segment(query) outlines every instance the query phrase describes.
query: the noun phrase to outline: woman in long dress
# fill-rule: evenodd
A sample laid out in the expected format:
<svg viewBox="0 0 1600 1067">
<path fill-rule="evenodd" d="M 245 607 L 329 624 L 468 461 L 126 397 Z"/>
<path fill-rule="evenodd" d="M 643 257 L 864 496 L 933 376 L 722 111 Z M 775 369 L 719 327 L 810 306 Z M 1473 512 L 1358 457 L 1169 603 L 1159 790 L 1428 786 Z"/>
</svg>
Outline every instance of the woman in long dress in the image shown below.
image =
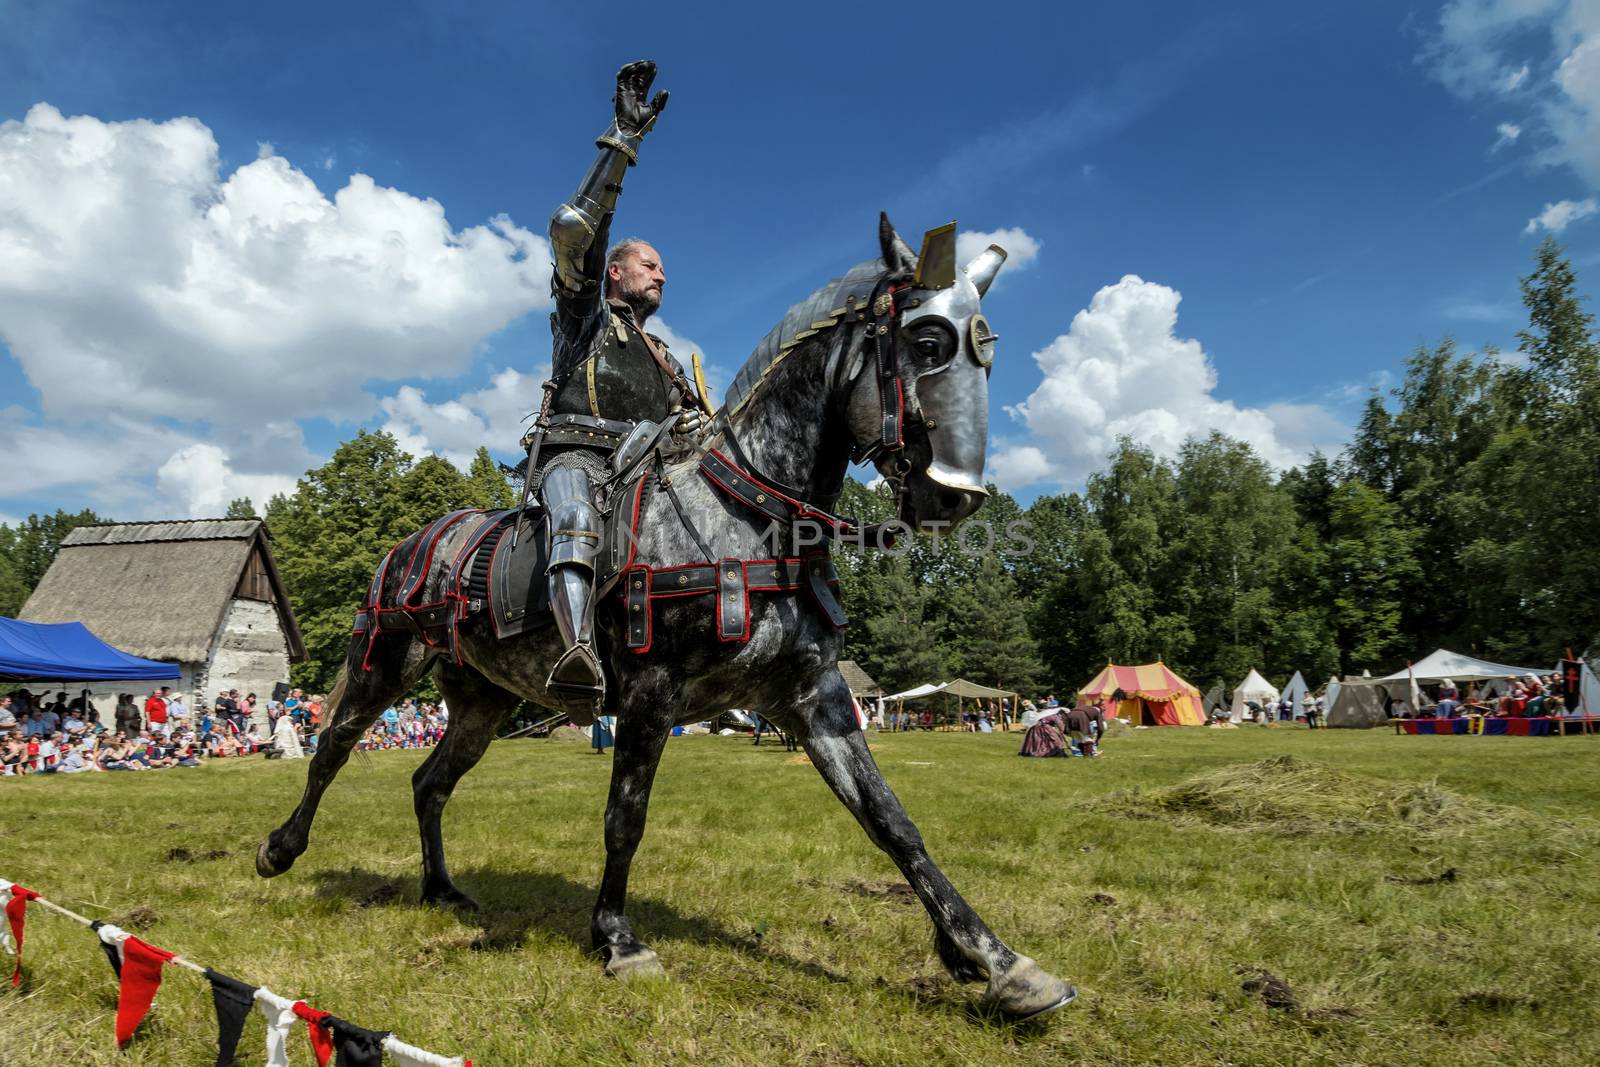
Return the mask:
<svg viewBox="0 0 1600 1067">
<path fill-rule="evenodd" d="M 283 754 L 283 758 L 290 759 L 302 758 L 304 753 L 291 716 L 286 714 L 279 716 L 273 730 L 273 743 Z"/>
</svg>

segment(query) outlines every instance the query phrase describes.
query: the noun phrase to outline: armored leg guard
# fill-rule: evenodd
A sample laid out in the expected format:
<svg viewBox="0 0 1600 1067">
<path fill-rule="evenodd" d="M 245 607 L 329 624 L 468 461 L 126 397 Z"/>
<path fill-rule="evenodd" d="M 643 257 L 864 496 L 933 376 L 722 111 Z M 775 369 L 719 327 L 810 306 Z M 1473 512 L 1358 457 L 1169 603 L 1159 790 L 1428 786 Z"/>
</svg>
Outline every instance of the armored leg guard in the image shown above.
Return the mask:
<svg viewBox="0 0 1600 1067">
<path fill-rule="evenodd" d="M 601 547 L 601 518 L 590 497 L 590 485 L 584 469 L 557 466 L 546 471 L 540 491 L 550 519 L 551 552 L 548 573 L 550 606 L 566 649 L 553 668 L 546 685 L 549 692 L 583 726 L 598 713 L 605 691 L 603 670 L 593 647 L 594 610 L 593 601 L 594 561 Z"/>
</svg>

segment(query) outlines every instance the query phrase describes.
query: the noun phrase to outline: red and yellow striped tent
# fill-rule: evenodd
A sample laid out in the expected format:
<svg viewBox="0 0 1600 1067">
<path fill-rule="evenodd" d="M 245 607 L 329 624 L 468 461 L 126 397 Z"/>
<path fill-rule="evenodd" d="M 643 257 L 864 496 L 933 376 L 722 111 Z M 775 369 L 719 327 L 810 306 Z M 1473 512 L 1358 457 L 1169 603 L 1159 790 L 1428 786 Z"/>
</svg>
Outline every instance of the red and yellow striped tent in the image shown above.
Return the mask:
<svg viewBox="0 0 1600 1067">
<path fill-rule="evenodd" d="M 1105 703 L 1107 713 L 1125 719 L 1135 725 L 1204 725 L 1199 691 L 1160 662 L 1135 666 L 1109 665 L 1079 692 L 1079 699 Z M 1112 702 L 1112 696 L 1120 689 L 1125 699 Z"/>
</svg>

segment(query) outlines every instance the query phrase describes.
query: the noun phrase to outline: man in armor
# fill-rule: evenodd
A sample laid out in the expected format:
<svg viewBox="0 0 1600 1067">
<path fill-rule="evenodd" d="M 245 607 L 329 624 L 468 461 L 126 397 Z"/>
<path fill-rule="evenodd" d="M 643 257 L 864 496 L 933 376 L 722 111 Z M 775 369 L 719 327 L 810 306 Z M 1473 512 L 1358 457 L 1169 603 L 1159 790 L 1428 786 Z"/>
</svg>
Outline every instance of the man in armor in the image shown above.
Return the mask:
<svg viewBox="0 0 1600 1067">
<path fill-rule="evenodd" d="M 549 233 L 553 252 L 552 376 L 540 451 L 538 493 L 547 514 L 550 537 L 548 576 L 550 605 L 566 649 L 553 668 L 546 689 L 569 708 L 598 711 L 604 696 L 604 675 L 594 648 L 594 562 L 601 548 L 602 524 L 593 489 L 609 476 L 608 460 L 631 434 L 635 438 L 671 419 L 673 434 L 692 434 L 702 428 L 703 412 L 680 367 L 661 341 L 643 330 L 647 318 L 659 308 L 666 278 L 658 252 L 642 240 L 630 238 L 607 250 L 611 221 L 626 170 L 636 162 L 639 145 L 666 105 L 667 91 L 648 98 L 656 64 L 641 60 L 619 70 L 612 123 L 596 141 L 600 152 L 575 194 L 552 214 Z"/>
</svg>

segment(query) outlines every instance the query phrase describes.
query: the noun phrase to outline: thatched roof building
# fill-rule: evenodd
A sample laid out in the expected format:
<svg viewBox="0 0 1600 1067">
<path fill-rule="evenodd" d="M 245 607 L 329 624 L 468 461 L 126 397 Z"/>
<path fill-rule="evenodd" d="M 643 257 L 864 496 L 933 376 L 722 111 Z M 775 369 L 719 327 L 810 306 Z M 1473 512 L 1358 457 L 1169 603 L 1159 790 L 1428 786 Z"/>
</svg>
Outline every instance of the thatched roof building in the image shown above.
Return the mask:
<svg viewBox="0 0 1600 1067">
<path fill-rule="evenodd" d="M 852 695 L 858 698 L 869 697 L 875 698 L 884 695 L 881 688 L 855 661 L 839 660 L 838 665 L 841 674 L 848 686 Z"/>
<path fill-rule="evenodd" d="M 288 681 L 288 664 L 306 658 L 304 644 L 274 561 L 265 524 L 257 519 L 104 524 L 78 527 L 63 540 L 59 553 L 18 616 L 32 622 L 83 622 L 98 638 L 141 657 L 178 662 L 184 671 L 180 689 L 201 691 L 210 699 L 218 688 L 258 693 L 262 712 L 276 682 Z"/>
</svg>

